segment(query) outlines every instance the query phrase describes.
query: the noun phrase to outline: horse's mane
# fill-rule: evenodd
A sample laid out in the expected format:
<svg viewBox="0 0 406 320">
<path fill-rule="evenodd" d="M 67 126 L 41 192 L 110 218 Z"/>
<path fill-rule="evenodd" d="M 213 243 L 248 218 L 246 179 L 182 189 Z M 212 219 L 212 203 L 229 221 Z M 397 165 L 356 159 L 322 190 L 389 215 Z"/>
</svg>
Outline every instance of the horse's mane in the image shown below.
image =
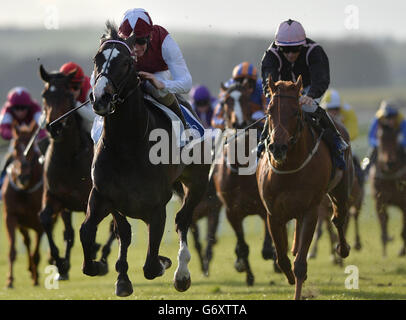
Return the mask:
<svg viewBox="0 0 406 320">
<path fill-rule="evenodd" d="M 106 23 L 106 27 L 105 32 L 102 36 L 101 39 L 101 43 L 107 40 L 119 40 L 120 38 L 118 34 L 118 30 L 117 26 L 113 21 L 107 20 Z"/>
</svg>

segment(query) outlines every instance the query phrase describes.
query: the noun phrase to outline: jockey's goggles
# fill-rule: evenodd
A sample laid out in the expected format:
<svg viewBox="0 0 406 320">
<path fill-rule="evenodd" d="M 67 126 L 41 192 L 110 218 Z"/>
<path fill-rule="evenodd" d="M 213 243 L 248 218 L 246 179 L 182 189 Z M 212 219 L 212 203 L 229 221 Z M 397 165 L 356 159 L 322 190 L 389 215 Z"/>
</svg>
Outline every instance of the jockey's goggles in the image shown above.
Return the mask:
<svg viewBox="0 0 406 320">
<path fill-rule="evenodd" d="M 17 111 L 21 111 L 30 109 L 29 108 L 29 106 L 25 105 L 14 105 L 12 108 L 12 110 Z"/>
<path fill-rule="evenodd" d="M 279 46 L 280 50 L 284 53 L 296 53 L 300 51 L 302 46 L 300 45 L 298 46 Z"/>
<path fill-rule="evenodd" d="M 140 45 L 144 45 L 149 41 L 149 37 L 145 37 L 143 38 L 135 38 L 134 43 Z"/>
</svg>

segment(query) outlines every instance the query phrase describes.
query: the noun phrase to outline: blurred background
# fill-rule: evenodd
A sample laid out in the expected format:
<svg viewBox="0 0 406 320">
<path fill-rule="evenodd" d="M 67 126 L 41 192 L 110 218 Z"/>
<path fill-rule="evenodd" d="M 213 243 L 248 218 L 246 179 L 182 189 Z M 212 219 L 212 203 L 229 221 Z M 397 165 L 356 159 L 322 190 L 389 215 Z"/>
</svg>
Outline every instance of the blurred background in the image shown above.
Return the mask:
<svg viewBox="0 0 406 320">
<path fill-rule="evenodd" d="M 158 1 L 96 1 L 21 0 L 12 2 L 2 2 L 0 6 L 0 98 L 4 102 L 8 90 L 17 85 L 27 87 L 39 102 L 43 84 L 38 75 L 38 69 L 40 62 L 49 70 L 55 70 L 68 61 L 74 61 L 82 65 L 86 73 L 90 75 L 92 68 L 92 58 L 97 50 L 100 37 L 103 33 L 106 20 L 120 22 L 122 14 L 131 7 L 143 7 L 149 12 L 154 23 L 165 27 L 179 44 L 192 75 L 195 84 L 205 84 L 217 96 L 220 83 L 230 77 L 234 66 L 243 61 L 250 61 L 259 68 L 264 52 L 273 40 L 275 31 L 280 22 L 290 18 L 300 21 L 304 27 L 308 37 L 320 43 L 329 55 L 331 71 L 331 87 L 339 89 L 343 99 L 357 111 L 361 132 L 359 148 L 364 149 L 364 134 L 380 101 L 387 98 L 395 99 L 403 106 L 406 101 L 405 85 L 406 81 L 406 30 L 403 15 L 406 9 L 406 3 L 402 1 L 329 1 L 318 0 L 309 2 L 292 0 L 287 3 L 276 1 L 216 1 L 212 0 L 198 1 L 176 0 L 168 2 Z"/>
</svg>

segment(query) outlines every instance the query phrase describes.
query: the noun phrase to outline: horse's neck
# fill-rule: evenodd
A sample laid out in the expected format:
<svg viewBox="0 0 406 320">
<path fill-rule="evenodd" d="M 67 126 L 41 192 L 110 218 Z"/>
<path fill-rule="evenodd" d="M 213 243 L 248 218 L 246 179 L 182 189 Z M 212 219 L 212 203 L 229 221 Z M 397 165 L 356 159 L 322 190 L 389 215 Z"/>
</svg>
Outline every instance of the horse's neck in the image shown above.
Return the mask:
<svg viewBox="0 0 406 320">
<path fill-rule="evenodd" d="M 318 136 L 314 134 L 313 129 L 305 122 L 302 130 L 299 137 L 296 142 L 292 147 L 287 150 L 287 156 L 286 165 L 290 167 L 297 167 L 301 165 L 307 158 L 312 151 L 316 143 Z"/>
<path fill-rule="evenodd" d="M 147 145 L 148 139 L 148 129 L 150 120 L 149 116 L 149 112 L 144 104 L 143 94 L 139 88 L 137 91 L 125 100 L 122 104 L 118 106 L 113 114 L 109 115 L 104 118 L 104 130 L 103 139 L 106 144 L 117 149 L 128 149 L 126 148 L 134 149 L 138 147 Z"/>
<path fill-rule="evenodd" d="M 81 125 L 76 118 L 70 126 L 63 129 L 62 128 L 63 132 L 59 133 L 63 135 L 62 139 L 59 141 L 54 140 L 51 142 L 53 145 L 54 154 L 58 156 L 59 158 L 62 157 L 66 159 L 71 160 L 73 156 L 79 154 L 85 146 L 82 135 L 84 135 L 83 129 Z"/>
</svg>

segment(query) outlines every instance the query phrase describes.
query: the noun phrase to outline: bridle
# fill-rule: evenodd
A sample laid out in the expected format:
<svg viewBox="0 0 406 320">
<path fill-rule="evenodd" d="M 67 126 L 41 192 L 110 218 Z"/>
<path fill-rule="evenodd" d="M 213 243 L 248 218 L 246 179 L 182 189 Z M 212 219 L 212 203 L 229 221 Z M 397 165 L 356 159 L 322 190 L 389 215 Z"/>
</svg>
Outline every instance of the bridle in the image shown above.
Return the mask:
<svg viewBox="0 0 406 320">
<path fill-rule="evenodd" d="M 132 74 L 132 72 L 135 68 L 136 58 L 129 47 L 125 42 L 118 40 L 105 40 L 101 45 L 98 54 L 102 48 L 108 43 L 113 43 L 112 50 L 111 50 L 108 58 L 105 63 L 105 66 L 101 73 L 99 73 L 95 79 L 95 84 L 103 75 L 113 85 L 114 91 L 110 103 L 112 107 L 108 114 L 114 113 L 117 106 L 122 103 L 130 96 L 136 91 L 141 81 L 136 71 L 137 81 L 136 86 L 129 91 L 125 97 L 122 97 L 122 94 Z M 113 78 L 106 72 L 107 67 L 110 63 L 111 57 L 116 44 L 122 45 L 126 48 L 130 55 L 130 57 L 124 56 L 128 59 L 130 59 L 131 63 L 127 69 L 126 73 L 117 85 Z M 91 104 L 95 101 L 92 92 L 90 98 Z M 121 52 L 118 53 L 123 55 Z"/>
<path fill-rule="evenodd" d="M 289 137 L 288 142 L 288 146 L 292 146 L 297 143 L 297 142 L 304 127 L 303 118 L 303 112 L 300 107 L 297 113 L 297 119 L 295 131 L 293 135 Z M 298 96 L 286 95 L 279 93 L 277 93 L 273 95 L 272 94 L 271 101 L 276 97 L 278 98 L 278 103 L 277 105 L 279 118 L 278 125 L 282 127 L 285 131 L 289 133 L 289 131 L 281 124 L 280 117 L 281 113 L 280 106 L 281 106 L 280 102 L 280 98 L 287 98 L 291 99 L 298 100 Z M 269 112 L 268 115 L 270 117 Z"/>
</svg>

